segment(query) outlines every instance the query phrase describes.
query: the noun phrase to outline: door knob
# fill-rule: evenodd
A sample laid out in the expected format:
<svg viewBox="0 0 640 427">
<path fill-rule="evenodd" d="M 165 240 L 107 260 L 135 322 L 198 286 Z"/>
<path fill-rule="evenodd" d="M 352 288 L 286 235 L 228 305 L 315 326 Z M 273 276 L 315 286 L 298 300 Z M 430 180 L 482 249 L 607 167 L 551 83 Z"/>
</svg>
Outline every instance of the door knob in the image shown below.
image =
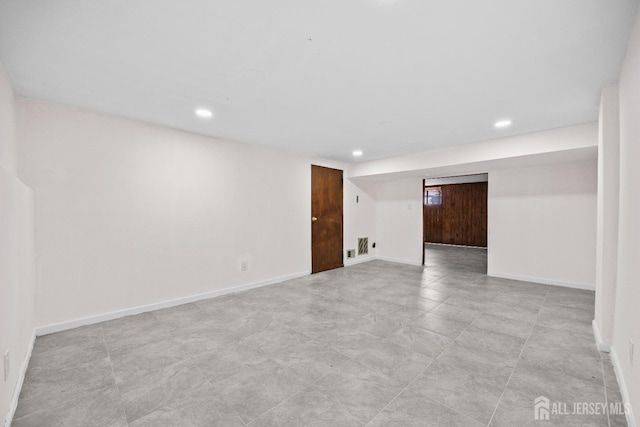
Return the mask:
<svg viewBox="0 0 640 427">
<path fill-rule="evenodd" d="M 313 223 L 314 222 L 317 221 L 317 218 L 313 216 L 312 217 L 311 219 Z"/>
</svg>

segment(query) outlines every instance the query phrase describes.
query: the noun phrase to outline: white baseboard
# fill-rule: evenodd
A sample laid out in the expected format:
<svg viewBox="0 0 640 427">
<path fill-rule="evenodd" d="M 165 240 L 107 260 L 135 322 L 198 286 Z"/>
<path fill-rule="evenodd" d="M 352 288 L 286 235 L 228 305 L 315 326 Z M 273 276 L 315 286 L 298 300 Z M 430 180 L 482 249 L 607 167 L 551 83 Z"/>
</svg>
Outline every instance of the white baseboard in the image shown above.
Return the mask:
<svg viewBox="0 0 640 427">
<path fill-rule="evenodd" d="M 596 344 L 598 350 L 602 352 L 610 353 L 611 349 L 611 345 L 603 341 L 601 337 L 598 325 L 596 320 L 594 319 L 592 322 L 592 327 Z"/>
<path fill-rule="evenodd" d="M 365 257 L 360 257 L 348 259 L 345 259 L 344 264 L 345 267 L 348 266 L 359 264 L 367 262 L 376 260 L 377 258 L 374 256 L 363 256 Z"/>
<path fill-rule="evenodd" d="M 311 272 L 307 271 L 290 275 L 277 277 L 272 279 L 235 286 L 200 294 L 144 305 L 99 314 L 71 320 L 58 323 L 40 326 L 35 329 L 36 336 L 41 336 L 71 329 L 83 326 L 90 325 L 127 316 L 175 306 L 237 292 L 252 289 L 306 276 Z M 387 261 L 419 266 L 422 264 L 408 261 L 381 257 L 370 256 L 368 257 L 362 257 L 350 262 L 345 260 L 345 266 L 348 266 L 380 259 Z"/>
<path fill-rule="evenodd" d="M 556 280 L 535 277 L 516 275 L 506 273 L 492 272 L 488 272 L 487 275 L 491 277 L 501 278 L 522 281 L 537 283 L 548 285 L 572 288 L 577 289 L 588 290 L 595 291 L 595 285 L 591 285 L 568 282 Z"/>
<path fill-rule="evenodd" d="M 275 284 L 281 282 L 306 276 L 311 272 L 303 272 L 274 278 L 262 281 L 235 286 L 195 295 L 144 305 L 114 311 L 48 325 L 40 326 L 36 328 L 36 335 L 40 336 L 84 326 L 98 323 L 123 317 L 175 306 L 237 292 Z"/>
<path fill-rule="evenodd" d="M 622 373 L 622 369 L 615 347 L 611 347 L 610 352 L 611 360 L 622 397 L 624 406 L 629 410 L 625 413 L 628 426 L 631 427 L 637 427 L 627 387 Z"/>
<path fill-rule="evenodd" d="M 5 423 L 5 427 L 10 427 L 18 405 L 18 402 L 32 353 L 36 337 L 35 328 L 32 332 L 28 345 L 26 353 L 21 365 L 13 395 L 9 408 Z"/>
<path fill-rule="evenodd" d="M 404 264 L 416 266 L 423 266 L 421 262 L 402 259 L 399 259 L 381 256 L 377 256 L 376 259 L 379 260 L 391 262 Z"/>
<path fill-rule="evenodd" d="M 293 274 L 217 290 L 205 293 L 144 305 L 114 311 L 47 325 L 40 326 L 35 329 L 36 336 L 40 336 L 71 329 L 82 326 L 94 324 L 127 316 L 175 306 L 232 293 L 270 285 L 284 281 L 302 277 L 311 274 L 306 271 Z M 593 287 L 569 283 L 553 281 L 531 277 L 520 276 L 498 273 L 489 273 L 490 276 L 496 277 L 576 288 L 593 290 Z M 348 266 L 375 260 L 379 260 L 415 266 L 422 266 L 422 262 L 379 256 L 370 256 L 345 262 L 345 266 Z"/>
</svg>

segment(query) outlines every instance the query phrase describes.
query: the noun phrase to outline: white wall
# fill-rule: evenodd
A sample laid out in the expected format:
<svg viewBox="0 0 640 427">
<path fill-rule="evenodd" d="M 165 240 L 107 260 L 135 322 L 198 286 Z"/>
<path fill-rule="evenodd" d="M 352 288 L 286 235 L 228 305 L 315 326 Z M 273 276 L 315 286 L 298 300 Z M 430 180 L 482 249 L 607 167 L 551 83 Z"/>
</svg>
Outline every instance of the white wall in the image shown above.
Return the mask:
<svg viewBox="0 0 640 427">
<path fill-rule="evenodd" d="M 579 125 L 430 151 L 416 154 L 354 164 L 349 169 L 349 175 L 353 180 L 375 182 L 377 186 L 377 257 L 418 264 L 422 261 L 422 178 L 430 178 L 472 174 L 482 174 L 497 170 L 544 170 L 545 166 L 571 163 L 588 159 L 592 164 L 597 156 L 598 128 L 596 123 Z M 498 245 L 510 244 L 509 239 L 489 241 L 489 248 L 495 245 L 498 258 L 494 259 L 494 272 L 558 283 L 578 282 L 582 286 L 593 287 L 594 279 L 589 266 L 585 272 L 578 253 L 572 265 L 542 274 L 535 271 L 536 265 L 547 265 L 545 252 L 536 253 L 547 245 L 566 241 L 562 231 L 552 237 L 548 231 L 542 234 L 546 240 L 536 240 L 539 236 L 530 236 L 535 246 L 526 252 L 542 262 L 525 264 L 519 257 L 509 260 L 500 254 L 512 250 Z M 586 212 L 585 221 L 579 221 L 577 226 L 587 234 L 595 236 L 595 212 Z M 586 239 L 590 244 L 581 250 L 589 256 L 583 262 L 592 262 L 595 255 L 595 240 Z M 492 209 L 496 218 L 500 217 L 502 208 L 507 216 L 514 207 L 497 205 Z M 573 212 L 578 209 L 573 200 L 565 201 Z M 595 206 L 595 181 L 589 190 Z M 535 216 L 529 215 L 527 221 L 538 221 Z M 492 215 L 491 200 L 489 206 L 489 215 Z M 489 192 L 492 185 L 489 175 Z"/>
<path fill-rule="evenodd" d="M 598 171 L 597 210 L 596 292 L 595 301 L 595 323 L 598 328 L 601 349 L 606 350 L 610 347 L 613 338 L 617 276 L 617 250 L 618 240 L 620 161 L 619 138 L 620 129 L 618 88 L 617 84 L 609 84 L 602 87 L 599 117 Z"/>
<path fill-rule="evenodd" d="M 640 196 L 639 192 L 640 180 L 640 42 L 640 10 L 636 16 L 635 24 L 628 48 L 619 83 L 620 133 L 620 170 L 618 262 L 613 349 L 619 361 L 630 402 L 636 417 L 640 416 L 640 234 Z M 635 360 L 632 366 L 629 353 L 629 339 L 635 342 Z"/>
<path fill-rule="evenodd" d="M 4 68 L 0 62 L 0 353 L 0 358 L 8 350 L 10 354 L 10 375 L 6 382 L 2 378 L 2 365 L 0 361 L 0 415 L 4 424 L 10 416 L 9 412 L 14 410 L 19 392 L 20 373 L 25 367 L 26 356 L 30 350 L 34 324 L 34 288 L 35 278 L 33 220 L 33 192 L 16 177 L 16 127 L 14 111 L 14 95 L 10 80 Z"/>
<path fill-rule="evenodd" d="M 535 167 L 489 171 L 488 220 L 488 264 L 489 274 L 518 279 L 576 286 L 593 289 L 595 280 L 596 225 L 596 160 L 546 165 Z M 422 257 L 422 180 L 415 178 L 377 182 L 377 213 L 378 257 L 420 265 Z"/>
<path fill-rule="evenodd" d="M 290 154 L 252 145 L 223 141 L 114 117 L 22 98 L 19 103 L 21 170 L 35 192 L 39 278 L 37 292 L 37 322 L 39 326 L 52 324 L 213 291 L 234 286 L 310 272 L 311 258 L 310 165 L 324 163 Z M 351 246 L 354 236 L 351 224 L 365 224 L 356 234 L 372 235 L 375 231 L 357 218 L 358 213 L 369 215 L 370 209 L 359 209 L 345 202 L 345 243 Z M 351 198 L 357 188 L 345 179 L 345 197 Z M 249 272 L 240 272 L 239 261 L 242 257 L 249 260 Z M 324 161 L 330 167 L 345 166 Z"/>
<path fill-rule="evenodd" d="M 376 188 L 375 183 L 348 179 L 344 179 L 344 250 L 356 249 L 356 259 L 347 259 L 345 253 L 345 265 L 349 265 L 370 260 L 375 258 L 377 253 L 377 248 L 372 247 L 373 243 L 376 242 Z M 362 237 L 368 237 L 369 245 L 369 253 L 366 255 L 357 255 L 358 241 Z"/>
<path fill-rule="evenodd" d="M 405 179 L 381 182 L 377 183 L 377 219 L 376 217 L 378 239 L 377 244 L 377 252 L 378 258 L 418 265 L 422 264 L 423 231 L 422 200 L 422 179 L 416 178 Z"/>
<path fill-rule="evenodd" d="M 16 177 L 17 169 L 17 138 L 14 90 L 9 75 L 0 61 L 0 155 L 0 166 L 9 174 Z"/>
<path fill-rule="evenodd" d="M 498 276 L 556 284 L 561 284 L 593 289 L 595 281 L 596 231 L 596 204 L 597 170 L 596 159 L 581 162 L 557 164 L 534 167 L 493 171 L 489 173 L 488 196 L 488 274 Z"/>
</svg>

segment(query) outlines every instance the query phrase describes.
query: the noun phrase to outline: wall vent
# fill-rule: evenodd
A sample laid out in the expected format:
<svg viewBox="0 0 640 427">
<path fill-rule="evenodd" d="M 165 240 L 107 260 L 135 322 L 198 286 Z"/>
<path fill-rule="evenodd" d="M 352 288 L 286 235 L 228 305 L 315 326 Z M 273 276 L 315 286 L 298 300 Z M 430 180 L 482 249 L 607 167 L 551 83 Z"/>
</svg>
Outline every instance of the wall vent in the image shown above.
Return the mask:
<svg viewBox="0 0 640 427">
<path fill-rule="evenodd" d="M 363 237 L 365 238 L 358 238 L 358 255 L 368 254 L 368 237 Z"/>
<path fill-rule="evenodd" d="M 356 253 L 355 249 L 350 249 L 346 251 L 347 253 L 347 258 L 354 258 L 356 257 Z"/>
</svg>

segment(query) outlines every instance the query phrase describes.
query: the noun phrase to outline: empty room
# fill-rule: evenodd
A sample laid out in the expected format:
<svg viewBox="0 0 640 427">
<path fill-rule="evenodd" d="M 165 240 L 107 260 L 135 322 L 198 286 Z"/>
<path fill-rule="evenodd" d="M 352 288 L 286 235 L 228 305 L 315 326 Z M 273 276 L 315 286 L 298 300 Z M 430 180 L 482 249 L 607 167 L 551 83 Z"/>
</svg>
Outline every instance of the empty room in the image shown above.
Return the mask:
<svg viewBox="0 0 640 427">
<path fill-rule="evenodd" d="M 0 410 L 4 426 L 572 426 L 636 426 L 640 413 L 640 309 L 640 9 L 638 0 L 494 0 L 482 1 L 357 0 L 353 2 L 247 1 L 0 0 L 0 352 L 2 359 Z"/>
</svg>

